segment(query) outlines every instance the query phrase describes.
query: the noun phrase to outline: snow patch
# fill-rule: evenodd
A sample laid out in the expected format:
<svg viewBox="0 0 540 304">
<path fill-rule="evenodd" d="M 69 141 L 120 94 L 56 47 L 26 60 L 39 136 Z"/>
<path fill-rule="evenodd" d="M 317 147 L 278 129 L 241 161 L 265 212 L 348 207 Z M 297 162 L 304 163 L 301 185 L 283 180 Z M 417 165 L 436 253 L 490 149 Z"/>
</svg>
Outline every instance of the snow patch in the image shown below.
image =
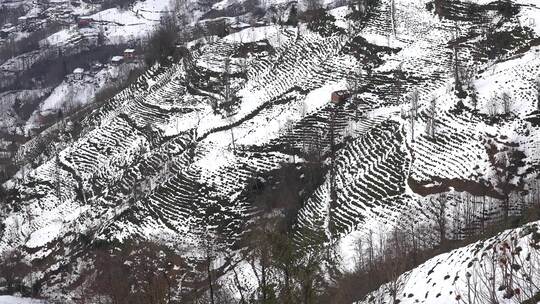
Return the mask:
<svg viewBox="0 0 540 304">
<path fill-rule="evenodd" d="M 33 232 L 30 236 L 29 240 L 25 243 L 27 247 L 32 248 L 40 247 L 48 243 L 56 238 L 60 233 L 62 226 L 62 222 L 53 222 L 46 226 Z"/>
<path fill-rule="evenodd" d="M 3 295 L 1 296 L 0 297 L 0 304 L 43 304 L 47 303 L 43 300 L 36 299 L 30 298 L 25 298 L 14 296 L 7 295 Z"/>
</svg>

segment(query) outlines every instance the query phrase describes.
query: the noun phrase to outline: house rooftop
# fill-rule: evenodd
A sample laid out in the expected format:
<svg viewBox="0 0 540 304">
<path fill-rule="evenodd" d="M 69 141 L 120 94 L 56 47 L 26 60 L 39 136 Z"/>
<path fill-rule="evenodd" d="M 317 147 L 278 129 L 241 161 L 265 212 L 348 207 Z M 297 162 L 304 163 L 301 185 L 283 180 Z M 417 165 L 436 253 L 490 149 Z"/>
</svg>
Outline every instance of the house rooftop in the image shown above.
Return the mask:
<svg viewBox="0 0 540 304">
<path fill-rule="evenodd" d="M 112 62 L 116 62 L 121 61 L 125 58 L 122 56 L 113 56 L 111 60 Z"/>
<path fill-rule="evenodd" d="M 340 90 L 332 92 L 336 94 L 339 96 L 348 95 L 349 93 L 349 91 L 345 90 Z"/>
<path fill-rule="evenodd" d="M 7 34 L 8 34 L 14 31 L 14 29 L 12 28 L 3 28 L 5 29 L 0 29 L 0 32 Z"/>
<path fill-rule="evenodd" d="M 126 49 L 125 48 L 124 53 L 133 53 L 136 51 L 133 49 Z"/>
<path fill-rule="evenodd" d="M 83 68 L 78 68 L 74 69 L 73 73 L 76 74 L 81 74 L 85 71 L 84 70 Z"/>
</svg>

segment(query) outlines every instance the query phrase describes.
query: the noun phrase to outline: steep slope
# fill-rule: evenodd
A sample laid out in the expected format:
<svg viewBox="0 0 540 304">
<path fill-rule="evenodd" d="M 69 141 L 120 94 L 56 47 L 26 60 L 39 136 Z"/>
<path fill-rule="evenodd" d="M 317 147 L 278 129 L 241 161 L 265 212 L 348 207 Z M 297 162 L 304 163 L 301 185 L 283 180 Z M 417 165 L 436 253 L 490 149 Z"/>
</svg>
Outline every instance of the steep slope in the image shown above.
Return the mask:
<svg viewBox="0 0 540 304">
<path fill-rule="evenodd" d="M 367 296 L 365 300 L 358 303 L 408 303 L 487 303 L 495 301 L 499 303 L 521 303 L 532 298 L 538 299 L 540 290 L 537 284 L 539 280 L 540 246 L 539 222 L 533 222 L 520 228 L 507 230 L 495 236 L 432 258 L 416 268 L 402 275 L 393 282 L 384 285 L 379 289 Z"/>
<path fill-rule="evenodd" d="M 396 0 L 396 12 L 391 14 L 391 1 L 380 1 L 369 19 L 358 23 L 358 28 L 346 36 L 341 29 L 331 33 L 310 31 L 302 22 L 298 27 L 275 25 L 255 26 L 222 38 L 203 39 L 187 44 L 183 59 L 166 66 L 155 65 L 129 87 L 83 119 L 81 136 L 73 141 L 55 137 L 55 150 L 43 153 L 44 137 L 71 132 L 62 121 L 22 146 L 19 159 L 45 158 L 38 166 L 4 184 L 8 190 L 1 216 L 0 252 L 17 248 L 27 252 L 27 261 L 42 260 L 39 277 L 52 295 L 64 285 L 52 279 L 71 269 L 87 266 L 92 249 L 104 243 L 114 244 L 133 240 L 155 242 L 186 253 L 192 266 L 204 260 L 202 251 L 208 239 L 214 237 L 223 257 L 234 251 L 249 219 L 258 211 L 246 195 L 255 180 L 271 175 L 285 163 L 295 162 L 299 168 L 314 162 L 328 172 L 315 190 L 302 204 L 294 224 L 296 241 L 310 241 L 313 235 L 325 235 L 327 242 L 342 242 L 345 258 L 348 242 L 381 226 L 403 228 L 413 222 L 431 222 L 434 216 L 425 210 L 433 196 L 447 192 L 456 208 L 446 216 L 465 222 L 448 235 L 458 237 L 481 222 L 499 217 L 507 194 L 501 192 L 496 177 L 497 157 L 515 147 L 523 153 L 515 178 L 508 182 L 524 188 L 538 175 L 540 127 L 530 121 L 537 103 L 532 83 L 539 71 L 537 32 L 521 25 L 520 18 L 530 18 L 535 4 L 527 3 L 520 12 L 492 25 L 499 33 L 522 32 L 510 49 L 501 51 L 497 60 L 478 46 L 488 43 L 482 33 L 486 21 L 473 18 L 440 18 L 428 9 L 430 1 Z M 489 196 L 491 209 L 477 207 L 470 218 L 458 212 L 463 201 L 459 193 L 466 191 L 477 198 Z M 331 92 L 351 86 L 352 78 L 359 79 L 359 94 L 338 106 L 329 102 Z M 473 74 L 463 86 L 466 96 L 455 90 L 453 46 L 459 43 L 459 74 Z M 500 18 L 495 8 L 480 6 L 487 17 Z M 500 90 L 508 91 L 512 101 L 508 111 Z M 418 107 L 411 110 L 410 95 L 418 91 Z M 425 132 L 428 124 L 436 127 L 433 132 Z M 77 282 L 68 282 L 69 288 L 77 288 Z M 456 2 L 456 11 L 467 2 Z M 514 204 L 512 212 L 519 212 L 520 206 Z M 228 260 L 220 264 L 226 271 Z M 342 15 L 338 26 L 347 21 Z"/>
</svg>

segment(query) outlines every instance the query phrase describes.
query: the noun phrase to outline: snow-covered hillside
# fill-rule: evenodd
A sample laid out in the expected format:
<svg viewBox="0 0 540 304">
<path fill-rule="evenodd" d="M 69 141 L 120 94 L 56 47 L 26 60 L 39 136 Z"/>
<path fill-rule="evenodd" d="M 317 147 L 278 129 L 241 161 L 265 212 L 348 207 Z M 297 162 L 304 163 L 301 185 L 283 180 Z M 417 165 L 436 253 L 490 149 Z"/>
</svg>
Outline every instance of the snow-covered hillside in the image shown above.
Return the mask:
<svg viewBox="0 0 540 304">
<path fill-rule="evenodd" d="M 42 261 L 36 274 L 44 284 L 45 293 L 69 302 L 80 289 L 79 275 L 92 258 L 90 247 L 105 243 L 118 244 L 132 240 L 154 242 L 185 254 L 191 266 L 205 261 L 202 251 L 210 235 L 219 233 L 220 266 L 226 276 L 231 274 L 225 256 L 234 255 L 247 223 L 258 213 L 250 198 L 254 183 L 267 184 L 281 167 L 290 166 L 300 172 L 315 162 L 324 169 L 323 180 L 313 189 L 303 189 L 300 209 L 294 221 L 294 240 L 300 244 L 322 236 L 327 244 L 338 244 L 343 266 L 350 266 L 353 243 L 371 233 L 379 233 L 416 224 L 432 225 L 434 213 L 429 211 L 434 198 L 444 192 L 450 204 L 444 216 L 456 223 L 448 232 L 448 238 L 459 238 L 487 222 L 502 218 L 504 211 L 519 215 L 528 201 L 501 188 L 533 191 L 540 163 L 540 131 L 536 81 L 540 71 L 539 28 L 526 25 L 540 24 L 540 8 L 529 0 L 516 0 L 517 14 L 502 18 L 496 8 L 480 1 L 453 2 L 454 17 L 437 16 L 427 0 L 380 0 L 368 17 L 356 21 L 346 6 L 334 2 L 323 24 L 300 22 L 298 26 L 270 23 L 264 14 L 259 23 L 222 37 L 207 36 L 185 44 L 182 59 L 167 65 L 153 65 L 137 81 L 84 117 L 77 117 L 80 131 L 75 137 L 69 116 L 22 146 L 17 159 L 37 161 L 35 168 L 26 168 L 5 184 L 7 194 L 0 218 L 0 253 L 19 248 L 26 253 L 25 261 Z M 404 302 L 449 303 L 459 294 L 464 300 L 463 273 L 456 279 L 464 258 L 468 262 L 487 248 L 473 253 L 473 245 L 433 260 L 403 277 Z M 163 2 L 146 0 L 123 12 L 112 9 L 93 14 L 93 18 L 105 24 L 105 36 L 111 41 L 144 37 L 149 26 L 159 21 L 157 10 L 168 10 Z M 69 101 L 82 102 L 95 91 L 93 84 L 65 81 L 40 105 L 43 112 L 66 100 L 63 92 L 70 89 L 74 95 Z M 459 290 L 441 289 L 441 302 L 433 290 L 424 297 L 423 271 L 456 255 L 454 262 L 432 276 L 450 276 Z M 489 240 L 498 246 L 512 233 L 517 233 L 516 243 L 525 244 L 535 235 L 529 227 Z M 516 154 L 516 170 L 504 181 L 499 176 L 500 166 Z M 357 90 L 353 97 L 336 105 L 329 100 L 336 90 Z M 471 3 L 477 3 L 480 17 L 461 15 Z M 222 1 L 213 5 L 214 12 L 224 10 L 231 1 Z M 49 39 L 53 44 L 70 35 L 70 30 Z M 511 40 L 501 48 L 495 41 L 503 36 Z M 104 69 L 98 79 L 101 84 L 109 80 Z M 288 3 L 277 3 L 290 14 Z M 68 272 L 70 281 L 57 282 Z M 50 138 L 54 138 L 44 153 L 44 146 Z"/>
<path fill-rule="evenodd" d="M 0 296 L 0 303 L 3 304 L 45 304 L 45 301 L 37 299 L 24 298 L 11 296 Z"/>
<path fill-rule="evenodd" d="M 539 222 L 532 222 L 520 228 L 507 230 L 490 239 L 482 240 L 462 248 L 434 257 L 413 270 L 402 275 L 394 281 L 384 285 L 378 290 L 367 296 L 366 300 L 357 303 L 414 303 L 522 303 L 538 295 L 538 282 L 540 278 L 540 244 Z"/>
</svg>

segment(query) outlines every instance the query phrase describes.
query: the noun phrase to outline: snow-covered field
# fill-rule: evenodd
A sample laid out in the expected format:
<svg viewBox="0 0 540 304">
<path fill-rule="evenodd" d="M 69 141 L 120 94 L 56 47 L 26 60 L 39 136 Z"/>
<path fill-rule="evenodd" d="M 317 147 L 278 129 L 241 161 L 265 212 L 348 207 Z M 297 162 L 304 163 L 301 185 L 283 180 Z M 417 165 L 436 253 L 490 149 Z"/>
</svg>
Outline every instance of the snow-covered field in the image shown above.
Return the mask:
<svg viewBox="0 0 540 304">
<path fill-rule="evenodd" d="M 535 296 L 537 289 L 537 283 L 540 279 L 540 241 L 539 226 L 540 222 L 532 222 L 520 228 L 507 230 L 492 238 L 475 243 L 432 258 L 411 271 L 405 273 L 393 282 L 383 285 L 376 291 L 368 295 L 365 300 L 357 303 L 392 303 L 393 299 L 392 293 L 396 292 L 399 303 L 494 303 L 520 303 Z"/>
<path fill-rule="evenodd" d="M 46 301 L 42 300 L 27 298 L 25 298 L 13 296 L 2 295 L 1 297 L 0 295 L 0 304 L 46 304 Z"/>
</svg>

